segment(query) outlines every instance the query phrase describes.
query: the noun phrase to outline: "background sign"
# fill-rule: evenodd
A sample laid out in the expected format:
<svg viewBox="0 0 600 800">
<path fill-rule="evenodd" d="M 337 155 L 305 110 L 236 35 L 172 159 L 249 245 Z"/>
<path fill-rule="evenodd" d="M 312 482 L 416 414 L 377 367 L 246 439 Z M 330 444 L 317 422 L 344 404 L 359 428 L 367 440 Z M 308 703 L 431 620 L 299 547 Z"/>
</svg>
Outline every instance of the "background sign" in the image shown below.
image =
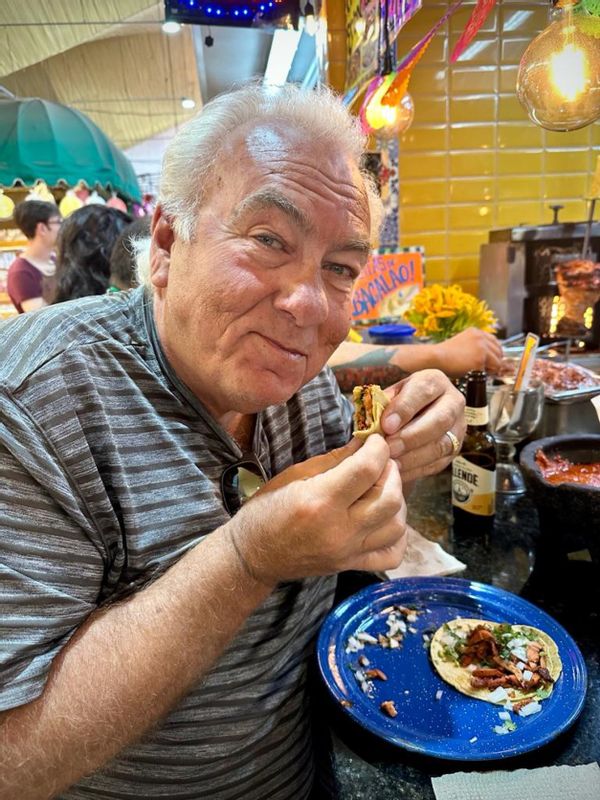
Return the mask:
<svg viewBox="0 0 600 800">
<path fill-rule="evenodd" d="M 397 252 L 373 253 L 355 285 L 352 300 L 352 321 L 376 319 L 384 317 L 401 317 L 413 297 L 424 287 L 424 256 L 422 248 L 404 248 Z"/>
</svg>

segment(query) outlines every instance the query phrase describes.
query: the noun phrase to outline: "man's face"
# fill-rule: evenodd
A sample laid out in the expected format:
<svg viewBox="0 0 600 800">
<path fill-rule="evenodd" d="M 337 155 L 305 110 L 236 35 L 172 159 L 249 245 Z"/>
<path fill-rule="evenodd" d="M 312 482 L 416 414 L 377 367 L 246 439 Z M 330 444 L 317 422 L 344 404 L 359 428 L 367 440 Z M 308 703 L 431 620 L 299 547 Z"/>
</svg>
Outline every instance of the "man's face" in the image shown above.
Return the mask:
<svg viewBox="0 0 600 800">
<path fill-rule="evenodd" d="M 367 258 L 369 238 L 368 205 L 361 176 L 347 158 L 314 146 L 296 133 L 272 124 L 242 132 L 227 148 L 199 214 L 193 242 L 180 242 L 159 209 L 154 220 L 151 262 L 157 324 L 162 345 L 177 374 L 218 418 L 229 412 L 254 413 L 268 405 L 284 402 L 320 371 L 349 328 L 351 289 Z"/>
<path fill-rule="evenodd" d="M 62 223 L 62 218 L 58 215 L 51 217 L 44 223 L 38 223 L 37 230 L 39 234 L 43 239 L 44 243 L 50 248 L 55 247 Z"/>
</svg>

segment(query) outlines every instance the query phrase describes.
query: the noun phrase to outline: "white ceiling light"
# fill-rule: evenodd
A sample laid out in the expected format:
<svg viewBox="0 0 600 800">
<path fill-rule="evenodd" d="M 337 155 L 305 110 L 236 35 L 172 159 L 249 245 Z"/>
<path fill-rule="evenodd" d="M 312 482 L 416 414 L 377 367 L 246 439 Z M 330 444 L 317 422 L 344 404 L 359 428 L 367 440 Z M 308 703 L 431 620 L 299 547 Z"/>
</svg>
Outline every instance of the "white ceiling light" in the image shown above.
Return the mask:
<svg viewBox="0 0 600 800">
<path fill-rule="evenodd" d="M 177 22 L 173 20 L 167 20 L 162 25 L 162 29 L 164 33 L 170 34 L 174 34 L 179 32 L 182 26 Z"/>
<path fill-rule="evenodd" d="M 196 103 L 194 99 L 186 97 L 181 98 L 181 106 L 185 109 L 194 109 L 196 105 Z"/>
</svg>

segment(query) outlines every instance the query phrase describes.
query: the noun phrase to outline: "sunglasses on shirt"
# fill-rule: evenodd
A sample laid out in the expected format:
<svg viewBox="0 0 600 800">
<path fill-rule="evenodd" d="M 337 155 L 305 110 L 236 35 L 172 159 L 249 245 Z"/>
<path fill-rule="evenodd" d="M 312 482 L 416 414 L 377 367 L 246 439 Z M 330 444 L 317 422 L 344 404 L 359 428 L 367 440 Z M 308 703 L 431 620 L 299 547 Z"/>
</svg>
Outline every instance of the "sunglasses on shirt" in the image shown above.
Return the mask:
<svg viewBox="0 0 600 800">
<path fill-rule="evenodd" d="M 225 508 L 231 516 L 235 515 L 246 501 L 250 499 L 269 479 L 262 465 L 254 453 L 245 453 L 239 461 L 226 467 L 221 476 L 221 491 Z"/>
</svg>

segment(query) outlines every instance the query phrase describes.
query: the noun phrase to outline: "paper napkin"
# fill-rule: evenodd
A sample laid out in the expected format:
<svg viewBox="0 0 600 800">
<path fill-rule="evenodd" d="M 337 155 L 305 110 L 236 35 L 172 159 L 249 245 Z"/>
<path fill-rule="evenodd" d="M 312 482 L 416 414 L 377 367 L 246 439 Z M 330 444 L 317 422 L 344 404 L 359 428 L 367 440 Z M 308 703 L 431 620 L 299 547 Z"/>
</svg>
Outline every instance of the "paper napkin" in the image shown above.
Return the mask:
<svg viewBox="0 0 600 800">
<path fill-rule="evenodd" d="M 554 766 L 532 769 L 520 769 L 512 771 L 495 771 L 484 773 L 473 772 L 469 773 L 460 772 L 431 779 L 436 800 L 497 800 L 501 798 L 514 798 L 520 800 L 598 800 L 600 796 L 600 766 L 595 762 L 590 764 L 575 766 Z"/>
<path fill-rule="evenodd" d="M 465 569 L 466 565 L 447 552 L 438 544 L 427 539 L 408 525 L 407 530 L 408 541 L 406 553 L 402 561 L 398 567 L 384 572 L 387 578 L 395 578 L 415 576 L 442 576 L 456 573 Z"/>
</svg>

